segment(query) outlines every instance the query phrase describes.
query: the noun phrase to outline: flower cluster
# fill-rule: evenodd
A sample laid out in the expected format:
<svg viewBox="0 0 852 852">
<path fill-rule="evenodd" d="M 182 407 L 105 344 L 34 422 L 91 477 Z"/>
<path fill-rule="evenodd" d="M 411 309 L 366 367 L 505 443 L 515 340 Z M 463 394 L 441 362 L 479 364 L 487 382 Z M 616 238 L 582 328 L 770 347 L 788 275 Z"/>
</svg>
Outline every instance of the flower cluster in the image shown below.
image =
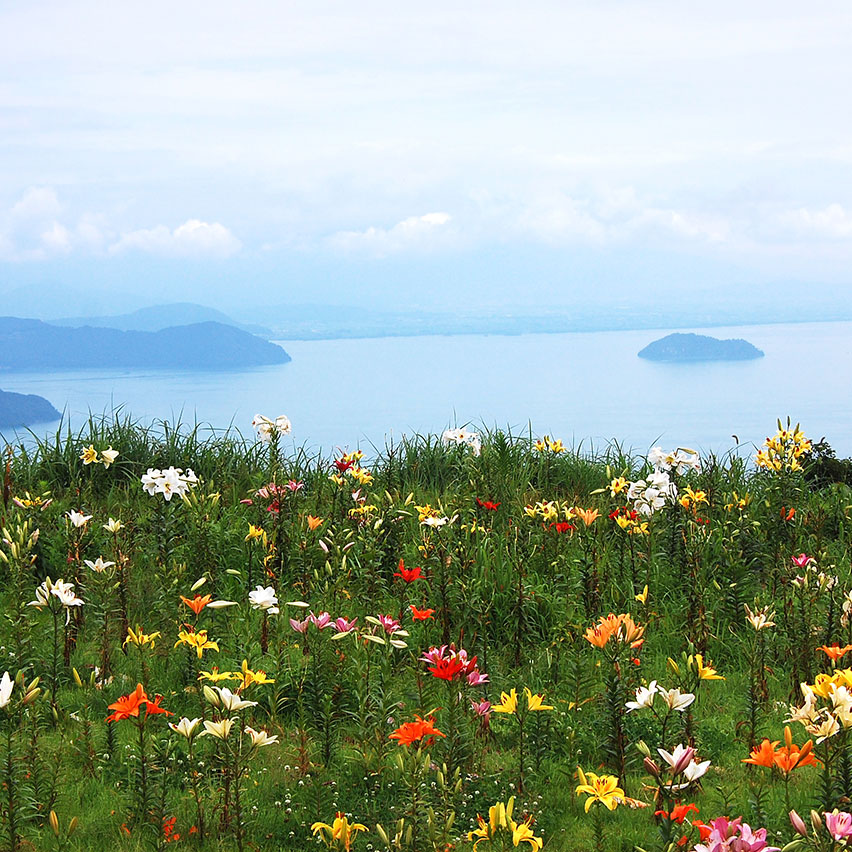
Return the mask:
<svg viewBox="0 0 852 852">
<path fill-rule="evenodd" d="M 260 414 L 256 414 L 252 421 L 252 425 L 255 429 L 259 440 L 265 443 L 270 443 L 276 435 L 280 435 L 285 436 L 291 433 L 292 428 L 290 420 L 286 416 L 282 415 L 272 420 Z"/>
<path fill-rule="evenodd" d="M 94 445 L 90 445 L 82 450 L 79 457 L 83 462 L 84 465 L 97 464 L 102 464 L 106 470 L 114 463 L 119 454 L 119 452 L 110 446 L 106 450 L 98 451 L 94 448 Z"/>
<path fill-rule="evenodd" d="M 513 795 L 506 803 L 498 802 L 489 809 L 489 817 L 487 821 L 480 815 L 477 816 L 478 828 L 468 833 L 468 841 L 475 841 L 473 848 L 475 852 L 480 843 L 493 840 L 502 833 L 506 833 L 506 841 L 511 840 L 513 846 L 518 847 L 520 843 L 527 843 L 531 848 L 530 852 L 539 852 L 543 845 L 542 837 L 536 837 L 531 827 L 533 823 L 533 816 L 528 816 L 523 822 L 516 822 L 513 818 L 514 803 L 515 799 Z"/>
<path fill-rule="evenodd" d="M 702 842 L 694 847 L 694 852 L 780 852 L 779 847 L 769 846 L 767 839 L 767 830 L 763 828 L 754 830 L 747 824 L 743 822 L 741 816 L 731 821 L 726 817 L 720 817 L 710 822 L 708 835 Z"/>
<path fill-rule="evenodd" d="M 786 428 L 778 420 L 778 430 L 773 437 L 767 437 L 762 448 L 756 453 L 755 462 L 757 467 L 778 473 L 783 472 L 794 472 L 802 470 L 802 461 L 813 449 L 812 441 L 801 431 L 799 424 L 791 429 L 789 419 Z"/>
<path fill-rule="evenodd" d="M 144 490 L 148 495 L 162 494 L 166 502 L 170 502 L 173 496 L 183 497 L 198 484 L 198 478 L 190 467 L 185 470 L 171 466 L 164 470 L 149 468 L 141 478 L 141 482 Z"/>
<path fill-rule="evenodd" d="M 543 437 L 535 442 L 535 448 L 538 452 L 543 453 L 548 452 L 554 454 L 559 454 L 565 452 L 565 447 L 561 439 L 552 440 L 548 435 L 544 435 Z"/>
<path fill-rule="evenodd" d="M 584 638 L 591 644 L 599 648 L 605 647 L 611 640 L 616 643 L 628 645 L 633 649 L 639 649 L 643 645 L 645 628 L 634 621 L 630 614 L 624 613 L 617 615 L 611 613 L 607 616 L 600 618 L 598 622 L 585 631 Z"/>
<path fill-rule="evenodd" d="M 677 499 L 678 491 L 677 487 L 666 470 L 656 470 L 645 478 L 631 482 L 626 494 L 627 499 L 633 502 L 633 510 L 644 516 L 650 516 L 667 505 L 672 503 Z"/>
<path fill-rule="evenodd" d="M 690 470 L 697 472 L 701 469 L 699 456 L 696 451 L 688 448 L 678 448 L 673 451 L 664 452 L 660 446 L 655 446 L 649 451 L 647 459 L 657 472 L 663 471 L 667 472 L 674 470 L 680 476 Z"/>
<path fill-rule="evenodd" d="M 459 445 L 469 447 L 472 451 L 474 456 L 480 456 L 482 445 L 480 435 L 464 428 L 457 428 L 455 429 L 447 429 L 442 433 L 441 440 L 444 445 Z"/>
<path fill-rule="evenodd" d="M 480 672 L 477 666 L 477 657 L 468 658 L 467 651 L 463 648 L 457 650 L 453 644 L 430 648 L 420 659 L 429 665 L 429 670 L 435 678 L 448 681 L 465 680 L 469 686 L 477 686 L 488 682 L 488 675 Z"/>
</svg>

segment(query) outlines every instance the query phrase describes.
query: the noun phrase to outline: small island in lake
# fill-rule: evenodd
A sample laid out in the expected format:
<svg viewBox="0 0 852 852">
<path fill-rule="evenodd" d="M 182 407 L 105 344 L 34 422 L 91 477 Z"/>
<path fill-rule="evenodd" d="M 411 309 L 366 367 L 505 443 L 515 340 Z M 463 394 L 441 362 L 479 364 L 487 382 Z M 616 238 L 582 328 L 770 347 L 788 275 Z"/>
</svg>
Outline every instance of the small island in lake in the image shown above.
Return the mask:
<svg viewBox="0 0 852 852">
<path fill-rule="evenodd" d="M 0 391 L 0 428 L 11 428 L 58 420 L 61 416 L 49 401 L 39 396 Z"/>
<path fill-rule="evenodd" d="M 752 344 L 742 339 L 720 339 L 709 336 L 690 333 L 673 333 L 651 343 L 638 352 L 639 357 L 654 361 L 675 362 L 724 361 L 749 360 L 763 357 L 764 353 Z"/>
</svg>

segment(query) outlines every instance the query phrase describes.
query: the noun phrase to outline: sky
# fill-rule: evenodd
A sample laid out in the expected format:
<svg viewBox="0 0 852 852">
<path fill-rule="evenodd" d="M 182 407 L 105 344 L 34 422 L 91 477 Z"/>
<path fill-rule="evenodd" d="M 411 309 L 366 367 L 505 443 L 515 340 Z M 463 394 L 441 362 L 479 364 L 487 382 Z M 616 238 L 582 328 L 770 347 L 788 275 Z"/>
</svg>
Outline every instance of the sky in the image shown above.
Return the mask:
<svg viewBox="0 0 852 852">
<path fill-rule="evenodd" d="M 148 1 L 132 3 L 33 0 L 0 4 L 0 290 L 6 309 L 41 316 L 117 312 L 163 301 L 194 300 L 248 317 L 269 306 L 311 302 L 380 308 L 563 310 L 579 300 L 629 299 L 637 304 L 763 291 L 777 281 L 779 299 L 803 299 L 814 282 L 847 294 L 852 287 L 852 10 L 849 2 L 720 2 L 701 4 L 670 0 L 383 2 Z"/>
</svg>

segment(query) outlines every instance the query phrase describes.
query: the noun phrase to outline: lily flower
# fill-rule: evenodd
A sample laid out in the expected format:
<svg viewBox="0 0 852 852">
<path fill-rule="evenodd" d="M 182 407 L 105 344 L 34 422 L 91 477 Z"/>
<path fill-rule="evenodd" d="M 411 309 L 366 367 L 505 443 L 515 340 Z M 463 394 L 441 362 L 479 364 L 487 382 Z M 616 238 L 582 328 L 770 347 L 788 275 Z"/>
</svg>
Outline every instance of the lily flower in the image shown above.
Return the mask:
<svg viewBox="0 0 852 852">
<path fill-rule="evenodd" d="M 399 744 L 407 746 L 417 743 L 427 746 L 431 744 L 435 736 L 447 736 L 436 728 L 434 717 L 430 716 L 426 720 L 415 714 L 415 721 L 404 723 L 389 735 L 389 738 L 397 740 Z"/>
<path fill-rule="evenodd" d="M 12 693 L 14 686 L 14 680 L 11 679 L 7 670 L 0 681 L 0 709 L 7 707 L 10 702 Z"/>
<path fill-rule="evenodd" d="M 239 695 L 232 692 L 227 687 L 205 687 L 204 691 L 209 700 L 209 696 L 208 691 L 218 693 L 216 700 L 212 702 L 215 706 L 224 708 L 230 712 L 239 711 L 248 707 L 257 706 L 257 702 L 244 700 Z"/>
<path fill-rule="evenodd" d="M 123 643 L 123 647 L 130 643 L 140 648 L 149 645 L 153 649 L 155 645 L 155 640 L 161 635 L 159 631 L 149 634 L 145 634 L 140 626 L 137 626 L 135 630 L 128 626 L 128 634 Z"/>
<path fill-rule="evenodd" d="M 71 521 L 72 525 L 76 528 L 84 527 L 93 516 L 91 515 L 86 516 L 83 513 L 72 510 L 66 513 L 66 517 Z"/>
<path fill-rule="evenodd" d="M 258 731 L 246 725 L 245 731 L 251 738 L 253 747 L 264 747 L 278 743 L 278 735 L 269 736 L 266 731 L 262 730 Z"/>
<path fill-rule="evenodd" d="M 638 687 L 635 692 L 635 700 L 626 702 L 626 707 L 628 712 L 639 709 L 649 708 L 653 706 L 654 698 L 657 692 L 657 681 L 653 680 L 647 687 Z"/>
<path fill-rule="evenodd" d="M 623 789 L 618 786 L 618 778 L 610 775 L 598 775 L 592 772 L 584 773 L 582 769 L 578 767 L 578 777 L 581 783 L 577 786 L 575 791 L 577 795 L 584 794 L 588 796 L 585 803 L 585 809 L 587 813 L 595 802 L 599 802 L 611 811 L 615 809 L 619 802 L 625 795 Z"/>
<path fill-rule="evenodd" d="M 119 451 L 113 450 L 110 444 L 109 449 L 101 451 L 101 461 L 105 469 L 108 469 L 115 461 L 119 455 Z"/>
<path fill-rule="evenodd" d="M 261 610 L 269 614 L 279 614 L 278 600 L 273 587 L 271 586 L 264 588 L 262 585 L 258 585 L 255 590 L 249 593 L 249 598 L 252 608 Z"/>
<path fill-rule="evenodd" d="M 233 726 L 233 721 L 227 718 L 219 721 L 204 720 L 204 730 L 199 736 L 209 735 L 221 740 L 227 740 Z"/>
<path fill-rule="evenodd" d="M 682 744 L 678 744 L 672 753 L 660 748 L 656 750 L 671 769 L 673 777 L 681 774 L 692 761 L 695 755 L 695 749 L 690 746 L 685 746 Z"/>
<path fill-rule="evenodd" d="M 516 689 L 512 687 L 509 693 L 501 692 L 501 703 L 497 705 L 492 705 L 492 712 L 514 714 L 517 712 L 518 697 Z"/>
<path fill-rule="evenodd" d="M 115 565 L 116 563 L 112 561 L 105 561 L 99 556 L 94 562 L 90 560 L 84 560 L 84 562 L 89 568 L 97 573 L 103 573 L 106 569 Z"/>
<path fill-rule="evenodd" d="M 205 629 L 200 631 L 180 631 L 178 634 L 179 638 L 174 647 L 183 644 L 195 649 L 198 659 L 202 658 L 204 650 L 211 649 L 219 651 L 219 647 L 217 642 L 212 640 L 208 640 L 208 633 Z"/>
<path fill-rule="evenodd" d="M 367 826 L 359 823 L 350 824 L 342 812 L 337 813 L 332 825 L 321 822 L 312 823 L 311 829 L 312 833 L 321 836 L 326 845 L 331 846 L 333 842 L 343 846 L 344 852 L 349 852 L 352 842 L 359 832 L 368 832 Z"/>
<path fill-rule="evenodd" d="M 527 697 L 528 711 L 539 711 L 554 710 L 553 706 L 543 704 L 543 694 L 533 694 L 528 687 L 524 687 L 524 691 Z"/>
<path fill-rule="evenodd" d="M 177 733 L 189 740 L 194 737 L 196 728 L 201 720 L 200 718 L 195 718 L 191 720 L 184 716 L 177 724 L 173 723 L 168 723 L 170 728 Z"/>
<path fill-rule="evenodd" d="M 669 690 L 658 688 L 658 693 L 663 699 L 669 709 L 679 712 L 683 712 L 695 701 L 695 695 L 690 693 L 681 693 L 680 688 L 673 688 Z"/>
</svg>

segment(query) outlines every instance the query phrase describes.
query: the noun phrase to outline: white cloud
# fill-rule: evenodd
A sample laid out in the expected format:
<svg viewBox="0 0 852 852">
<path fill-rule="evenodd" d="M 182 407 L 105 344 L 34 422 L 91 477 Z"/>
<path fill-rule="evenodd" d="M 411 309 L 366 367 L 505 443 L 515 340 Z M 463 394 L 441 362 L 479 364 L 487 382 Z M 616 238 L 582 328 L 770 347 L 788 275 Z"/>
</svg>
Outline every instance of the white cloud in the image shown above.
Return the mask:
<svg viewBox="0 0 852 852">
<path fill-rule="evenodd" d="M 218 222 L 210 223 L 192 219 L 172 230 L 163 224 L 153 228 L 136 230 L 123 234 L 108 250 L 113 254 L 133 250 L 170 256 L 205 256 L 227 257 L 239 251 L 242 245 L 239 239 L 234 236 L 228 228 Z"/>
<path fill-rule="evenodd" d="M 676 236 L 690 239 L 705 240 L 712 243 L 723 243 L 730 237 L 730 225 L 726 218 L 665 208 L 648 207 L 626 223 L 626 230 L 631 231 L 646 229 L 667 232 Z"/>
<path fill-rule="evenodd" d="M 346 251 L 364 251 L 380 257 L 408 249 L 422 249 L 431 245 L 436 234 L 440 233 L 452 218 L 447 212 L 433 212 L 418 216 L 411 216 L 399 222 L 390 228 L 370 227 L 363 231 L 341 231 L 329 237 L 331 244 L 337 248 Z"/>
<path fill-rule="evenodd" d="M 72 247 L 71 233 L 58 219 L 62 211 L 62 206 L 54 190 L 50 187 L 29 187 L 4 215 L 0 212 L 0 258 L 10 260 L 42 260 L 56 254 L 67 253 Z"/>
<path fill-rule="evenodd" d="M 815 210 L 803 207 L 783 214 L 779 217 L 780 224 L 785 228 L 802 237 L 809 238 L 842 240 L 852 237 L 852 215 L 840 203 L 833 203 L 822 209 Z"/>
<path fill-rule="evenodd" d="M 54 190 L 49 187 L 32 187 L 27 189 L 21 198 L 12 208 L 10 212 L 10 218 L 15 222 L 42 221 L 55 218 L 60 214 L 62 207 Z"/>
<path fill-rule="evenodd" d="M 515 225 L 521 232 L 528 233 L 548 243 L 562 243 L 577 240 L 595 243 L 603 242 L 607 235 L 606 225 L 593 215 L 588 208 L 588 203 L 559 193 L 535 199 L 518 211 Z"/>
<path fill-rule="evenodd" d="M 46 250 L 56 252 L 68 252 L 71 248 L 71 237 L 68 229 L 57 221 L 54 221 L 47 229 L 42 232 L 40 241 Z"/>
</svg>

